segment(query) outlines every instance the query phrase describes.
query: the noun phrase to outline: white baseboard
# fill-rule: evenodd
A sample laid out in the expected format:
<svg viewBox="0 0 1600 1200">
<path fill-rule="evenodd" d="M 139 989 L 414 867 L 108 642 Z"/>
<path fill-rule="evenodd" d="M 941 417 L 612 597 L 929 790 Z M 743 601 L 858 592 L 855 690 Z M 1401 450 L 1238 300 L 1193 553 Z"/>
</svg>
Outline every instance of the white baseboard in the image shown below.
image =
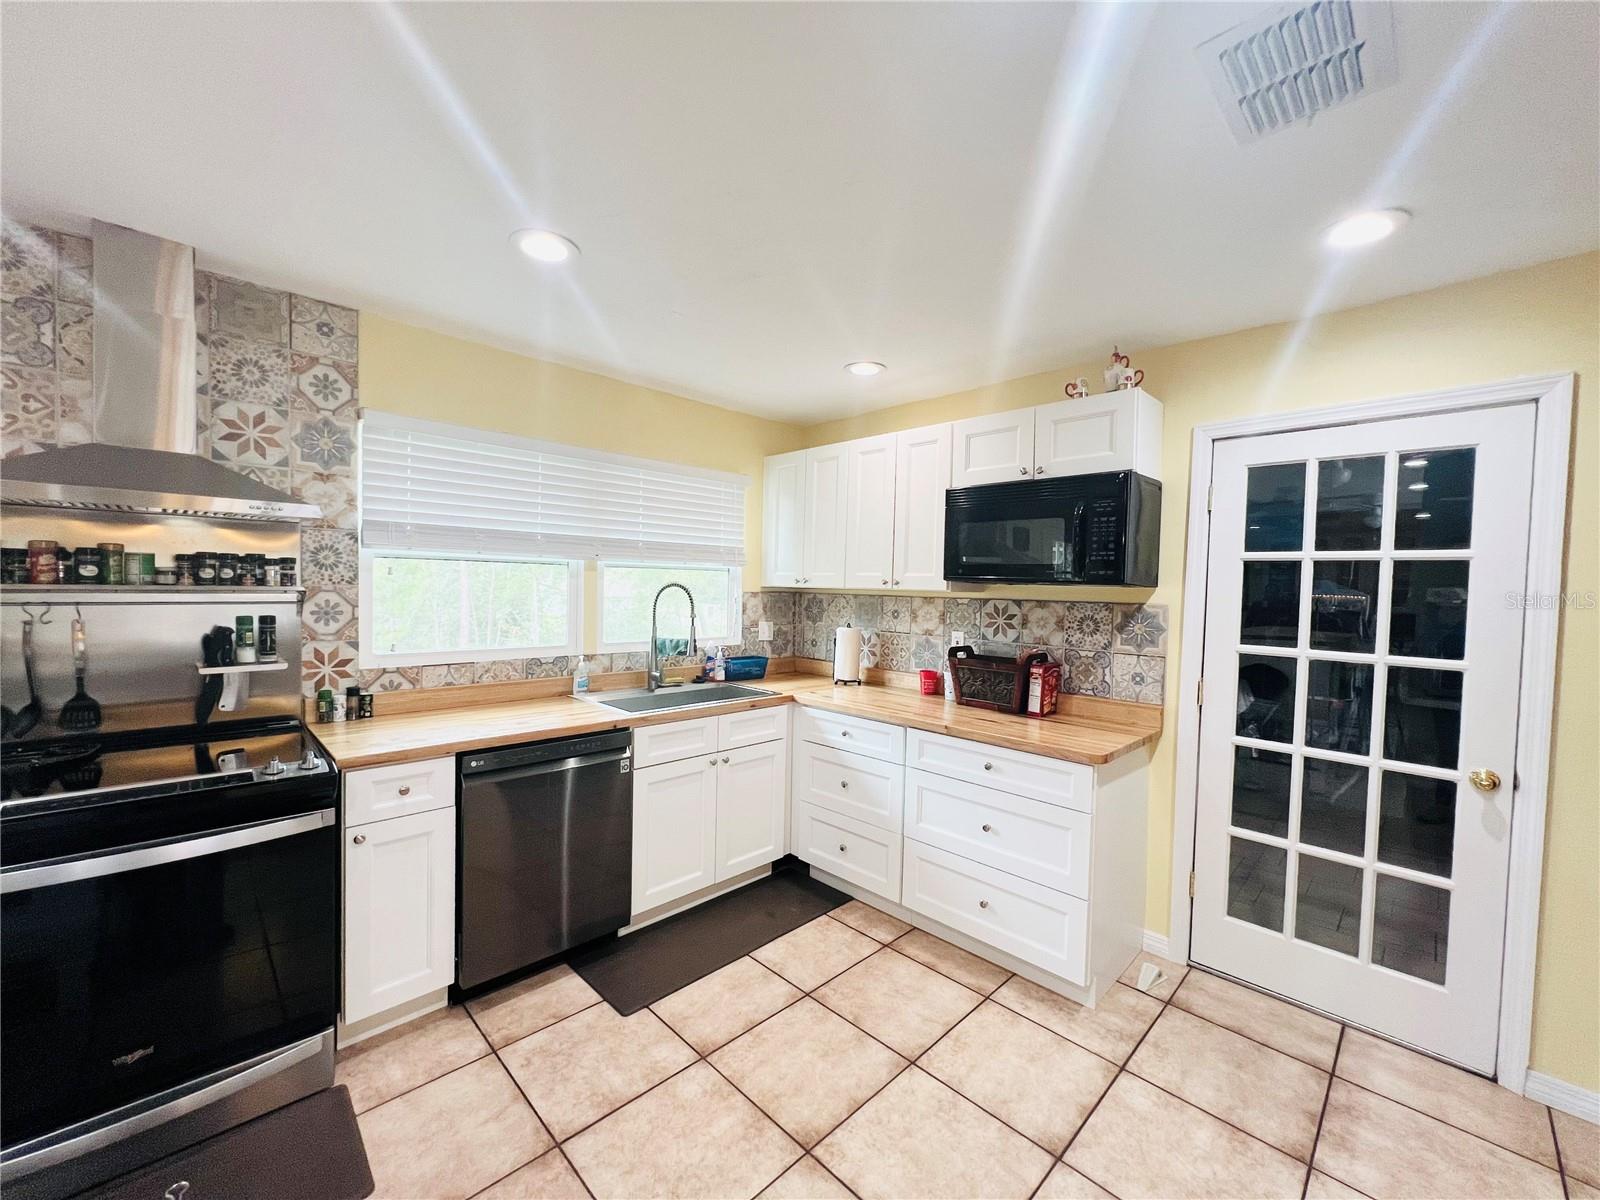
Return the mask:
<svg viewBox="0 0 1600 1200">
<path fill-rule="evenodd" d="M 1149 930 L 1145 930 L 1143 936 L 1143 947 L 1144 951 L 1153 955 L 1171 960 L 1171 956 L 1168 936 Z"/>
<path fill-rule="evenodd" d="M 1546 1074 L 1530 1070 L 1526 1074 L 1523 1093 L 1526 1097 L 1595 1124 L 1600 1124 L 1600 1093 L 1588 1090 Z"/>
</svg>

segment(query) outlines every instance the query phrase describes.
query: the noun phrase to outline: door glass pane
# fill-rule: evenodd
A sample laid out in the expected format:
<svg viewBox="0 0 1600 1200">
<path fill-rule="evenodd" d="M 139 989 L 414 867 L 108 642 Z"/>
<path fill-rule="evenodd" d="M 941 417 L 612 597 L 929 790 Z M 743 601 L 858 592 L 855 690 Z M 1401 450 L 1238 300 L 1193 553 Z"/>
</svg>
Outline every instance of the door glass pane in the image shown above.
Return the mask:
<svg viewBox="0 0 1600 1200">
<path fill-rule="evenodd" d="M 1388 672 L 1384 752 L 1387 758 L 1452 769 L 1458 766 L 1460 733 L 1460 710 L 1463 676 L 1459 671 L 1404 667 L 1391 667 Z"/>
<path fill-rule="evenodd" d="M 1250 552 L 1273 551 L 1300 551 L 1303 547 L 1305 463 L 1292 463 L 1249 467 L 1247 476 L 1246 530 L 1243 549 Z"/>
<path fill-rule="evenodd" d="M 1236 731 L 1239 736 L 1286 743 L 1292 740 L 1297 662 L 1292 658 L 1240 654 Z"/>
<path fill-rule="evenodd" d="M 1358 856 L 1364 854 L 1368 782 L 1368 768 L 1309 757 L 1304 758 L 1299 841 Z"/>
<path fill-rule="evenodd" d="M 1475 470 L 1475 449 L 1465 448 L 1449 450 L 1427 450 L 1402 453 L 1400 459 L 1395 544 L 1397 549 L 1458 549 L 1470 546 L 1473 489 Z"/>
<path fill-rule="evenodd" d="M 1456 811 L 1456 784 L 1448 780 L 1439 780 L 1385 770 L 1382 776 L 1379 838 L 1377 856 L 1381 862 L 1447 877 L 1451 875 Z"/>
<path fill-rule="evenodd" d="M 1395 655 L 1459 660 L 1463 658 L 1468 593 L 1469 563 L 1462 561 L 1395 561 L 1391 597 L 1389 652 Z"/>
<path fill-rule="evenodd" d="M 1243 563 L 1240 643 L 1254 645 L 1296 646 L 1298 638 L 1301 562 L 1254 561 Z"/>
<path fill-rule="evenodd" d="M 1376 882 L 1373 945 L 1373 963 L 1441 985 L 1445 980 L 1447 954 L 1450 894 L 1447 890 L 1408 880 L 1387 876 L 1380 873 Z"/>
<path fill-rule="evenodd" d="M 1368 753 L 1374 667 L 1370 664 L 1312 660 L 1309 665 L 1305 742 L 1308 747 L 1336 750 L 1354 754 Z"/>
<path fill-rule="evenodd" d="M 1376 561 L 1354 561 L 1350 562 L 1317 562 L 1314 567 L 1310 639 L 1310 647 L 1314 649 L 1369 653 L 1373 651 L 1376 619 L 1379 565 Z"/>
<path fill-rule="evenodd" d="M 1360 868 L 1301 854 L 1298 858 L 1299 872 L 1294 936 L 1300 940 L 1314 943 L 1354 957 L 1359 949 L 1362 873 Z"/>
<path fill-rule="evenodd" d="M 1316 508 L 1316 550 L 1376 550 L 1380 546 L 1383 510 L 1382 505 L 1384 456 L 1326 460 L 1319 463 Z"/>
<path fill-rule="evenodd" d="M 1235 837 L 1230 839 L 1230 870 L 1228 890 L 1228 915 L 1276 931 L 1282 932 L 1286 870 L 1286 851 L 1282 848 Z"/>
<path fill-rule="evenodd" d="M 1233 785 L 1232 824 L 1236 827 L 1281 837 L 1287 837 L 1292 756 L 1286 754 L 1246 747 L 1236 747 Z"/>
</svg>

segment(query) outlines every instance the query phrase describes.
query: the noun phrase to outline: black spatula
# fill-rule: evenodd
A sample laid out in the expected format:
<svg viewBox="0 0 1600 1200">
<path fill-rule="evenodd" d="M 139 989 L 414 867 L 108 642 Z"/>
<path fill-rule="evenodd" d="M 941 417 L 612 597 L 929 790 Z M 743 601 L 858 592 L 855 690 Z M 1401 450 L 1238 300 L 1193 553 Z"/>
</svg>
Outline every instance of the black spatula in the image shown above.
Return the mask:
<svg viewBox="0 0 1600 1200">
<path fill-rule="evenodd" d="M 37 692 L 33 648 L 33 637 L 34 621 L 30 618 L 23 621 L 21 631 L 22 653 L 28 691 L 28 701 L 12 718 L 9 735 L 16 738 L 22 738 L 36 726 L 43 711 Z"/>
<path fill-rule="evenodd" d="M 76 693 L 63 705 L 58 718 L 61 728 L 70 732 L 88 731 L 99 727 L 102 721 L 101 705 L 85 692 L 85 678 L 87 661 L 84 623 L 80 617 L 75 617 L 72 622 L 72 641 Z"/>
</svg>

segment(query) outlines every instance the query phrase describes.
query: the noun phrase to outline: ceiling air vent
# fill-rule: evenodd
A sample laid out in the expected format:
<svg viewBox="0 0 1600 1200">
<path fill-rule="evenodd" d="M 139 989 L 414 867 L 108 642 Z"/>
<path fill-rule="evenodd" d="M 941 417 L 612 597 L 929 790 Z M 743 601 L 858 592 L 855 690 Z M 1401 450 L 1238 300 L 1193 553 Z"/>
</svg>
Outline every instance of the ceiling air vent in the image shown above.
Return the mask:
<svg viewBox="0 0 1600 1200">
<path fill-rule="evenodd" d="M 1394 81 L 1396 75 L 1392 7 L 1386 0 L 1321 0 L 1307 5 L 1283 5 L 1266 10 L 1261 19 L 1244 21 L 1200 45 L 1196 51 L 1235 137 L 1244 144 L 1302 121 L 1308 123 L 1321 112 L 1346 103 Z"/>
</svg>

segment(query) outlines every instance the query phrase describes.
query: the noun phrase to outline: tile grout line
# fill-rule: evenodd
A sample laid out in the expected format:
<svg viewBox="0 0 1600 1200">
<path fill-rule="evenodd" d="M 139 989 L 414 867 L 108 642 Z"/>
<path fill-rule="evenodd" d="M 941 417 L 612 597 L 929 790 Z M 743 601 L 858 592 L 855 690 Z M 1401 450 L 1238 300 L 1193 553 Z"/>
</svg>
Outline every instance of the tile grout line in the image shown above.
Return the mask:
<svg viewBox="0 0 1600 1200">
<path fill-rule="evenodd" d="M 1337 1077 L 1336 1072 L 1345 1034 L 1345 1027 L 1341 1025 L 1333 1061 L 1330 1068 L 1316 1127 L 1308 1156 L 1306 1173 L 1302 1188 L 1302 1197 L 1308 1195 L 1311 1176 L 1315 1169 L 1316 1154 L 1331 1095 L 1333 1081 Z"/>
<path fill-rule="evenodd" d="M 1560 1139 L 1555 1127 L 1552 1109 L 1546 1104 L 1546 1115 L 1555 1149 L 1557 1160 L 1557 1169 L 1561 1179 L 1563 1194 L 1566 1200 L 1570 1200 L 1571 1192 L 1560 1144 Z"/>
</svg>

